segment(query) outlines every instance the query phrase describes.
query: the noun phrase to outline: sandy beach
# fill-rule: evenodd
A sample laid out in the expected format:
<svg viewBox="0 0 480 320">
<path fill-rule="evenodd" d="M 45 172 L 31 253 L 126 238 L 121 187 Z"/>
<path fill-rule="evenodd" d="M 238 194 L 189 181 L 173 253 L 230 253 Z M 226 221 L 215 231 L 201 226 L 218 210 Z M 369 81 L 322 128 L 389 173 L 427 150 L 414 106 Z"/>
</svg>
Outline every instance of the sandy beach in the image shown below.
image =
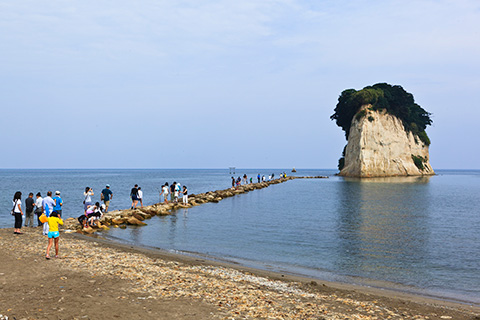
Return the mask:
<svg viewBox="0 0 480 320">
<path fill-rule="evenodd" d="M 13 229 L 0 229 L 0 319 L 78 319 L 249 319 L 253 318 L 268 319 L 480 319 L 480 308 L 472 306 L 381 290 L 338 283 L 332 283 L 253 269 L 181 255 L 118 244 L 90 236 L 61 233 L 60 258 L 45 260 L 46 239 L 39 228 L 23 228 L 24 235 L 13 235 Z"/>
</svg>

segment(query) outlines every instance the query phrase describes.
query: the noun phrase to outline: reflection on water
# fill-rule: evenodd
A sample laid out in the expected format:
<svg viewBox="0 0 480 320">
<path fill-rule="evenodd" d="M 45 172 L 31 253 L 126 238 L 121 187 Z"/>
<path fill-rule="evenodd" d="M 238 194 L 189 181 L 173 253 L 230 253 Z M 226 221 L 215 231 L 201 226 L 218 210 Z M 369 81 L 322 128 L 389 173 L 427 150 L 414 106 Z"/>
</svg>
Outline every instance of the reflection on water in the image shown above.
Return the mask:
<svg viewBox="0 0 480 320">
<path fill-rule="evenodd" d="M 347 179 L 336 187 L 340 189 L 337 208 L 338 220 L 339 254 L 336 261 L 337 267 L 351 275 L 373 278 L 378 277 L 385 280 L 407 284 L 415 284 L 418 280 L 418 272 L 424 273 L 422 269 L 413 269 L 405 266 L 410 265 L 422 265 L 428 241 L 428 226 L 426 222 L 428 214 L 428 198 L 429 190 L 426 184 L 429 180 L 416 177 L 415 181 L 421 181 L 425 185 L 411 184 L 404 184 L 407 180 L 400 179 L 401 183 L 396 183 L 397 179 L 385 178 L 373 180 L 369 179 L 355 180 Z M 428 276 L 424 274 L 420 277 L 425 281 L 429 281 Z M 412 179 L 408 179 L 408 183 L 412 183 Z"/>
<path fill-rule="evenodd" d="M 346 177 L 342 177 L 346 181 L 366 183 L 414 183 L 416 184 L 427 183 L 430 181 L 431 175 L 426 175 L 424 176 L 415 176 L 395 177 L 397 176 L 389 177 L 380 177 L 364 178 Z"/>
</svg>

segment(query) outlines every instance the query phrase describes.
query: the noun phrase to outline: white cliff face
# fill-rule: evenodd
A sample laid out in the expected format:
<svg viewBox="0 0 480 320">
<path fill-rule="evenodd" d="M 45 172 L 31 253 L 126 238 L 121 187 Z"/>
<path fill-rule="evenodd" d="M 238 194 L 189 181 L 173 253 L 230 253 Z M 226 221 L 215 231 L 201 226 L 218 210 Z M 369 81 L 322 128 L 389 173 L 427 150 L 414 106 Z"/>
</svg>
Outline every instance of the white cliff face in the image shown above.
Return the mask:
<svg viewBox="0 0 480 320">
<path fill-rule="evenodd" d="M 353 119 L 349 134 L 348 143 L 345 152 L 345 164 L 340 173 L 342 176 L 365 177 L 405 176 L 418 175 L 433 175 L 434 172 L 429 162 L 429 154 L 428 147 L 419 138 L 414 136 L 411 132 L 406 132 L 402 123 L 399 119 L 383 111 L 372 111 L 367 108 L 371 106 L 365 106 L 364 108 L 366 115 L 357 120 L 355 115 Z M 424 169 L 420 170 L 415 164 L 411 155 L 419 156 L 427 160 L 423 163 Z"/>
</svg>

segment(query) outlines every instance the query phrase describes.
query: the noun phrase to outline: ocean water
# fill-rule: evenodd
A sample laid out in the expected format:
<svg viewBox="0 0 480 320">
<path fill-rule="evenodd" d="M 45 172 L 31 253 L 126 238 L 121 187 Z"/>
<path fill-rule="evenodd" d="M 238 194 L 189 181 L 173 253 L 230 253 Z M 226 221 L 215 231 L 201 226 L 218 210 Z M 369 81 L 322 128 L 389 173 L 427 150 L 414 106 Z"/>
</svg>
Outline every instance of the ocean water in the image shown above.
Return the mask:
<svg viewBox="0 0 480 320">
<path fill-rule="evenodd" d="M 222 200 L 218 203 L 209 203 L 188 209 L 177 210 L 173 215 L 153 218 L 147 221 L 147 226 L 116 229 L 103 233 L 105 237 L 117 241 L 217 259 L 270 270 L 298 274 L 333 281 L 340 281 L 392 289 L 471 303 L 480 304 L 480 231 L 480 171 L 438 170 L 436 176 L 422 177 L 364 179 L 350 179 L 334 176 L 335 170 L 298 170 L 297 175 L 327 175 L 330 179 L 298 179 Z M 114 194 L 111 209 L 129 208 L 129 191 L 136 182 L 143 188 L 146 205 L 159 202 L 158 190 L 163 183 L 177 181 L 188 186 L 190 194 L 228 188 L 231 184 L 231 175 L 228 170 L 0 170 L 0 227 L 13 227 L 13 218 L 8 214 L 14 191 L 20 190 L 24 194 L 50 191 L 61 190 L 64 203 L 64 217 L 76 217 L 82 213 L 83 192 L 86 185 L 93 187 L 98 201 L 100 191 L 108 182 Z M 278 174 L 283 170 L 263 169 L 237 170 L 236 175 Z"/>
</svg>

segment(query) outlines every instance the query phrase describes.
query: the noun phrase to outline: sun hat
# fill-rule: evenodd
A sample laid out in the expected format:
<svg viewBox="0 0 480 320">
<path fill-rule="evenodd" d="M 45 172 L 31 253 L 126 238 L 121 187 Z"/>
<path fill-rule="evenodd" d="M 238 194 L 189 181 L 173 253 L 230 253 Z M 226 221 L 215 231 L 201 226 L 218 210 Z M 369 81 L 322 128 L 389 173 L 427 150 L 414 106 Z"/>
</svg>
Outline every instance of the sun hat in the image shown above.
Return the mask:
<svg viewBox="0 0 480 320">
<path fill-rule="evenodd" d="M 60 195 L 60 191 L 57 190 L 55 193 L 56 195 Z"/>
</svg>

